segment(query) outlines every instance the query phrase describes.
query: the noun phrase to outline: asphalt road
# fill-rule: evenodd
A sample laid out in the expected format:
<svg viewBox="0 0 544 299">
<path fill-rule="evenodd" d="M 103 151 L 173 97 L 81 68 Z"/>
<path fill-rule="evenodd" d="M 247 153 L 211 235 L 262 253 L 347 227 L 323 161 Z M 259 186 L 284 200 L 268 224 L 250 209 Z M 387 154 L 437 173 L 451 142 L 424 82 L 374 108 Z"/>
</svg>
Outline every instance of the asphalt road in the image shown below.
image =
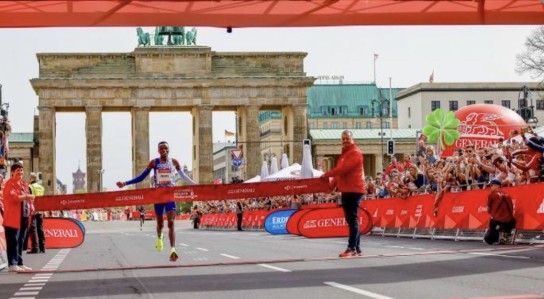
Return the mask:
<svg viewBox="0 0 544 299">
<path fill-rule="evenodd" d="M 25 264 L 38 271 L 34 273 L 17 274 L 0 271 L 0 298 L 275 298 L 317 298 L 438 299 L 473 298 L 497 299 L 544 298 L 544 245 L 514 245 L 488 246 L 475 241 L 460 242 L 437 240 L 366 236 L 362 238 L 363 257 L 344 259 L 336 257 L 346 246 L 345 238 L 309 239 L 291 235 L 272 236 L 265 232 L 244 232 L 192 230 L 188 221 L 176 222 L 176 246 L 181 258 L 176 262 L 168 261 L 169 247 L 166 241 L 164 252 L 155 252 L 154 222 L 147 222 L 141 232 L 137 221 L 129 222 L 85 222 L 87 233 L 84 243 L 78 248 L 48 250 L 45 254 L 25 255 Z"/>
</svg>

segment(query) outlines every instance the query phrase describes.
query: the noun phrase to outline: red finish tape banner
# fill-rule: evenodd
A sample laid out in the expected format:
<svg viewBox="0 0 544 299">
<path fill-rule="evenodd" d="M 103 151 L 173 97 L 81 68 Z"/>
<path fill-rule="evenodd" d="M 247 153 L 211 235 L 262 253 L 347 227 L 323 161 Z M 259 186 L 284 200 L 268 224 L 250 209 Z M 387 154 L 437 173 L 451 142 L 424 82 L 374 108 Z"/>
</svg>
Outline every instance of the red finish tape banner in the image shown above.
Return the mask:
<svg viewBox="0 0 544 299">
<path fill-rule="evenodd" d="M 74 248 L 79 246 L 83 243 L 85 234 L 83 229 L 83 225 L 77 220 L 69 218 L 44 218 L 43 226 L 46 243 L 46 248 L 50 249 L 55 248 Z"/>
<path fill-rule="evenodd" d="M 328 179 L 319 178 L 315 179 L 306 179 L 283 181 L 238 184 L 179 186 L 168 188 L 154 188 L 109 192 L 44 196 L 36 198 L 35 206 L 37 211 L 64 210 L 70 210 L 96 208 L 140 205 L 156 203 L 162 203 L 174 201 L 178 202 L 252 198 L 313 193 L 330 192 Z"/>
</svg>

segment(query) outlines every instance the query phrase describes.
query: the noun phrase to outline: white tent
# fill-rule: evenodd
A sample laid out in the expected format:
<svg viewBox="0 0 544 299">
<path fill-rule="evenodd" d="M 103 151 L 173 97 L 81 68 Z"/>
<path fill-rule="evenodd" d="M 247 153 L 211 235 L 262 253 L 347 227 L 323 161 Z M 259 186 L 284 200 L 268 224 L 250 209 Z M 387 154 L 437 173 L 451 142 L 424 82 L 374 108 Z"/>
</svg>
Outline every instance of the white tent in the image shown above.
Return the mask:
<svg viewBox="0 0 544 299">
<path fill-rule="evenodd" d="M 258 175 L 254 177 L 243 182 L 246 183 L 250 183 L 261 182 L 261 177 L 262 176 Z"/>
<path fill-rule="evenodd" d="M 301 169 L 301 165 L 297 163 L 294 163 L 294 164 L 277 172 L 274 174 L 270 175 L 261 181 L 275 181 L 286 180 L 301 179 L 300 175 Z M 312 170 L 313 176 L 314 178 L 319 177 L 323 174 L 323 172 L 315 169 Z"/>
<path fill-rule="evenodd" d="M 281 159 L 281 168 L 283 169 L 289 167 L 289 165 L 288 158 L 286 153 L 283 153 Z"/>
<path fill-rule="evenodd" d="M 270 171 L 270 175 L 271 175 L 279 171 L 278 166 L 278 162 L 276 157 L 274 155 L 271 159 Z"/>
<path fill-rule="evenodd" d="M 269 175 L 269 172 L 267 162 L 265 161 L 263 161 L 261 169 L 261 176 L 260 174 L 262 180 L 266 179 Z"/>
</svg>

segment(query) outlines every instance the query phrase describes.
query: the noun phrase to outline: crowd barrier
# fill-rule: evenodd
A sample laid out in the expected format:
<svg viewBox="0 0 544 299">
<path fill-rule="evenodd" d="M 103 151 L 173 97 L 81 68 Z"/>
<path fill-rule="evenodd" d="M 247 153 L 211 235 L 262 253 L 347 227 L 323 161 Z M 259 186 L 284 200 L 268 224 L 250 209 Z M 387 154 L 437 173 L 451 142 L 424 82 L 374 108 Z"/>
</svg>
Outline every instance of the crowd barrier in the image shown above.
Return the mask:
<svg viewBox="0 0 544 299">
<path fill-rule="evenodd" d="M 446 238 L 458 240 L 469 239 L 481 239 L 488 225 L 489 217 L 487 210 L 487 201 L 489 189 L 458 192 L 447 192 L 439 205 L 439 212 L 437 216 L 433 216 L 435 194 L 424 194 L 410 197 L 406 199 L 395 198 L 364 200 L 360 205 L 371 215 L 373 227 L 372 233 L 381 235 L 432 238 Z M 515 214 L 517 221 L 515 242 L 539 243 L 544 242 L 544 183 L 537 183 L 503 188 L 513 199 Z M 209 214 L 202 216 L 208 222 L 204 228 L 215 229 L 236 229 L 236 215 L 232 213 L 224 213 L 222 214 Z M 303 210 L 324 209 L 334 209 L 334 204 L 323 204 L 305 205 L 300 208 Z M 251 219 L 252 215 L 259 213 L 267 215 L 270 211 L 250 211 L 244 213 L 244 218 Z M 264 230 L 263 223 L 257 226 L 251 225 L 245 229 Z M 301 213 L 294 213 L 289 217 L 303 217 Z M 322 219 L 328 219 L 326 213 Z"/>
</svg>

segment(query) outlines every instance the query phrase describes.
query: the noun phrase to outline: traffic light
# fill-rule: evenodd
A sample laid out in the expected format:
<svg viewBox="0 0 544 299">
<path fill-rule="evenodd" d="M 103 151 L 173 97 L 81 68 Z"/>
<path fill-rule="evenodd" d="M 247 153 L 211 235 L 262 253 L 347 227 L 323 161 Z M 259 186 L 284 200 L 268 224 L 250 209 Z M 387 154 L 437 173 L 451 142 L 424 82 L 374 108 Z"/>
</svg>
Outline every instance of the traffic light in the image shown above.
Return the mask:
<svg viewBox="0 0 544 299">
<path fill-rule="evenodd" d="M 391 156 L 395 154 L 395 141 L 393 140 L 388 140 L 387 143 L 387 154 Z"/>
</svg>

